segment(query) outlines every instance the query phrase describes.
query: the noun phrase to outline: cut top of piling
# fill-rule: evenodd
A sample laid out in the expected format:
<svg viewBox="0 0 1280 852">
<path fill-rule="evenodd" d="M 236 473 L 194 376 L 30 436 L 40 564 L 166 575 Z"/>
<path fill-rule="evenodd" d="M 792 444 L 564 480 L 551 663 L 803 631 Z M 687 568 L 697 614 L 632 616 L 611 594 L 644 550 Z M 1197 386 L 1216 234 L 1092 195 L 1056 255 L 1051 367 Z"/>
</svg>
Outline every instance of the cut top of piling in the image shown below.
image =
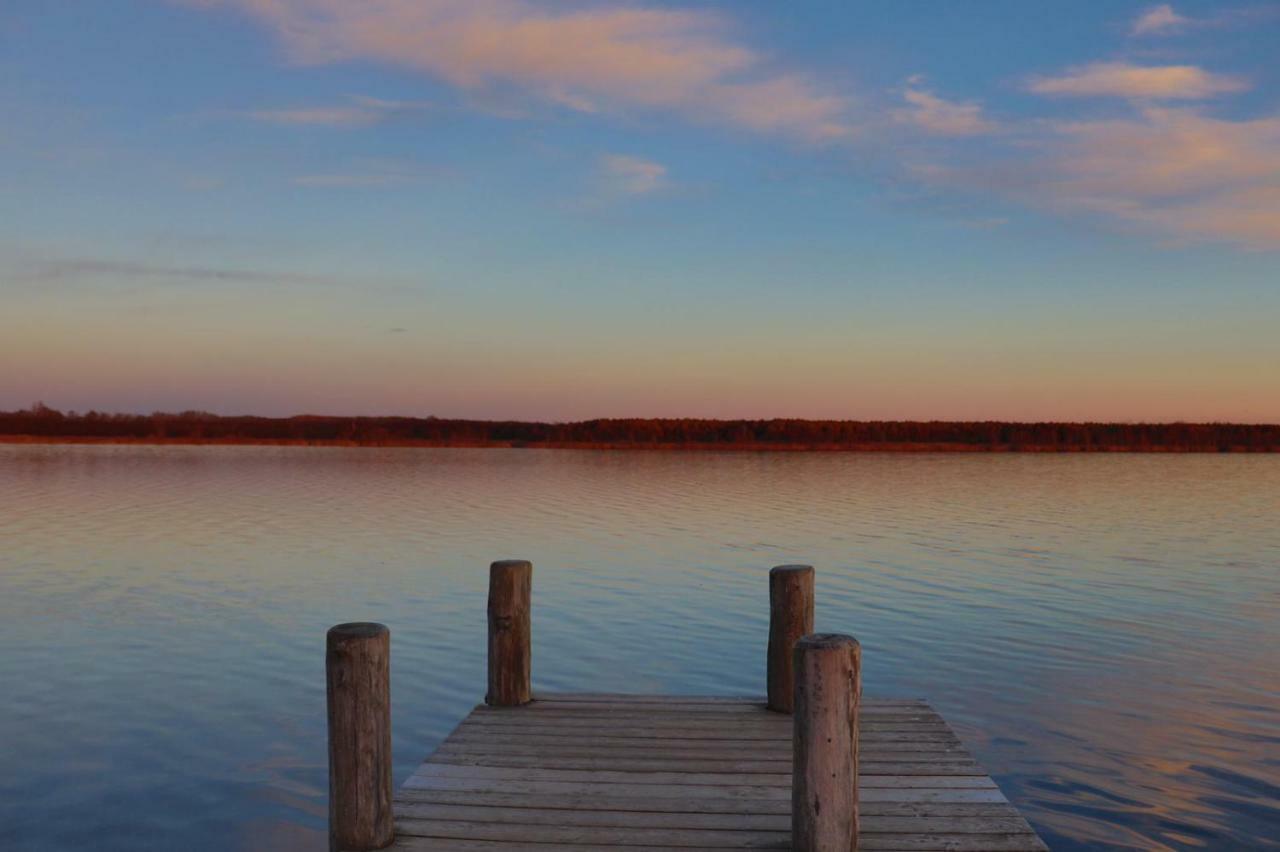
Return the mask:
<svg viewBox="0 0 1280 852">
<path fill-rule="evenodd" d="M 390 632 L 384 624 L 373 622 L 350 622 L 336 625 L 329 629 L 327 637 L 330 642 L 339 642 L 363 639 L 371 639 Z"/>
</svg>

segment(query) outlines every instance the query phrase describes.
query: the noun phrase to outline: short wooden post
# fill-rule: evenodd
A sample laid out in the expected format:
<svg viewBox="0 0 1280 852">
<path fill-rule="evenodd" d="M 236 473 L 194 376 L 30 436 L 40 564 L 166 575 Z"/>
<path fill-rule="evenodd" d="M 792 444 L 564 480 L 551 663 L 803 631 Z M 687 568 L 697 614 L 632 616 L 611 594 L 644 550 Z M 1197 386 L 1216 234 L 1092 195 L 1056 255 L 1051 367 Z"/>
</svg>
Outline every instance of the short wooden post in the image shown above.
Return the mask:
<svg viewBox="0 0 1280 852">
<path fill-rule="evenodd" d="M 378 623 L 348 623 L 335 626 L 327 632 L 326 659 L 329 747 L 330 852 L 365 852 L 386 847 L 394 841 L 389 670 L 389 629 Z"/>
<path fill-rule="evenodd" d="M 517 706 L 531 701 L 531 563 L 523 560 L 504 560 L 491 563 L 488 602 L 488 689 L 485 700 L 487 704 L 497 706 Z"/>
<path fill-rule="evenodd" d="M 814 634 L 802 638 L 795 644 L 795 704 L 793 728 L 792 841 L 795 852 L 856 852 L 858 845 L 858 706 L 860 698 L 860 646 L 854 637 L 838 634 Z"/>
<path fill-rule="evenodd" d="M 783 565 L 772 568 L 769 574 L 770 624 L 767 658 L 767 692 L 769 709 L 790 714 L 793 710 L 794 687 L 793 648 L 798 639 L 813 632 L 814 622 L 814 568 L 807 565 Z"/>
</svg>

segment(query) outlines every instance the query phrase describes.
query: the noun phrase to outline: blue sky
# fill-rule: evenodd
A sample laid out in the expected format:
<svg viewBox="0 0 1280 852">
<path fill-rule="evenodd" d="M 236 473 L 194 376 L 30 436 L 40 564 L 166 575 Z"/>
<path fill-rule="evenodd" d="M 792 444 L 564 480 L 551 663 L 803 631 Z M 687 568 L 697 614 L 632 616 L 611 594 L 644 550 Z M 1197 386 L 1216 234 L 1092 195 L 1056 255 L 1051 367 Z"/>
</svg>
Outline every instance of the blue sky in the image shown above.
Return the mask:
<svg viewBox="0 0 1280 852">
<path fill-rule="evenodd" d="M 1280 159 L 1280 4 L 1007 3 L 521 2 L 514 0 L 203 0 L 58 4 L 17 0 L 0 10 L 0 215 L 0 408 L 41 400 L 65 408 L 384 413 L 561 419 L 625 415 L 1280 420 Z"/>
</svg>

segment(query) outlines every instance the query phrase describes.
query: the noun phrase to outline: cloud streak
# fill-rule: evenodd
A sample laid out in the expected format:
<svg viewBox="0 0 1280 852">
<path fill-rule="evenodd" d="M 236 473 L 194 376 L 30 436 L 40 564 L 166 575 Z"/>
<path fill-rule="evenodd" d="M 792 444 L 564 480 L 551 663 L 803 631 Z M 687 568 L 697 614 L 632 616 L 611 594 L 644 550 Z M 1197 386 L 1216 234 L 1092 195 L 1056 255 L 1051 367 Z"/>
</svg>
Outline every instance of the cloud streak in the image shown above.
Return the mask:
<svg viewBox="0 0 1280 852">
<path fill-rule="evenodd" d="M 1027 85 L 1028 91 L 1047 96 L 1090 97 L 1115 97 L 1139 100 L 1205 99 L 1220 94 L 1244 91 L 1249 87 L 1248 82 L 1239 76 L 1212 73 L 1190 65 L 1140 66 L 1122 62 L 1099 62 L 1072 68 L 1057 76 L 1032 78 Z"/>
<path fill-rule="evenodd" d="M 231 284 L 319 284 L 332 283 L 332 279 L 326 277 L 278 271 L 200 265 L 173 265 L 99 258 L 56 258 L 30 261 L 16 271 L 15 280 L 38 284 L 76 284 L 88 281 L 106 279 L 137 281 L 142 280 L 153 281 L 158 280 L 200 282 L 221 282 Z"/>
<path fill-rule="evenodd" d="M 380 123 L 393 117 L 421 111 L 429 107 L 428 103 L 395 101 L 362 96 L 350 96 L 350 103 L 337 105 L 254 110 L 243 114 L 247 117 L 264 123 L 285 126 L 363 127 Z"/>
<path fill-rule="evenodd" d="M 814 79 L 797 71 L 778 71 L 764 56 L 732 39 L 724 19 L 710 13 L 604 5 L 561 5 L 523 0 L 222 0 L 205 0 L 204 5 L 236 6 L 274 31 L 294 63 L 315 65 L 356 60 L 377 61 L 426 73 L 470 92 L 496 86 L 513 86 L 545 101 L 578 111 L 641 109 L 668 111 L 753 131 L 819 143 L 852 134 L 849 98 L 821 87 Z M 294 115 L 298 121 L 360 121 L 361 115 L 340 111 L 330 114 Z"/>
</svg>

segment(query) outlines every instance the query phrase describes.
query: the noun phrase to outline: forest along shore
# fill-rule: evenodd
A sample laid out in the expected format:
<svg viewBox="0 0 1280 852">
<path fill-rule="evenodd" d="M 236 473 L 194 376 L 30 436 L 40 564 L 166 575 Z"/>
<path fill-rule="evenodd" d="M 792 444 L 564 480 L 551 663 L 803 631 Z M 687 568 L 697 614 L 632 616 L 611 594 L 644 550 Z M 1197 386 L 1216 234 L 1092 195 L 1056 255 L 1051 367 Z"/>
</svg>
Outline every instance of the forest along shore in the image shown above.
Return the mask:
<svg viewBox="0 0 1280 852">
<path fill-rule="evenodd" d="M 64 412 L 39 404 L 23 410 L 0 413 L 0 443 L 56 443 L 430 447 L 490 447 L 566 449 L 900 452 L 1280 452 L 1280 424 L 1182 423 L 1079 423 L 975 421 L 851 421 L 787 419 L 737 420 L 673 418 L 599 419 L 565 423 L 469 420 L 437 418 L 306 415 L 287 417 L 224 416 L 198 411 L 147 414 Z"/>
</svg>

